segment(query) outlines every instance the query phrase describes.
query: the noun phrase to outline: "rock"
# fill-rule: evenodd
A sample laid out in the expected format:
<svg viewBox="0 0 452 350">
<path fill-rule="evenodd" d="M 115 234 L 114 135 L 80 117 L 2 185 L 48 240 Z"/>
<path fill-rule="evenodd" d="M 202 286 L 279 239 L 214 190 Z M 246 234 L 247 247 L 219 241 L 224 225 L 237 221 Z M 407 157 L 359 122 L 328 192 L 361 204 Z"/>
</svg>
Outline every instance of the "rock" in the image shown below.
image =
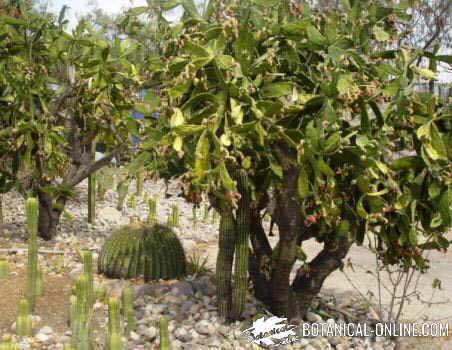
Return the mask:
<svg viewBox="0 0 452 350">
<path fill-rule="evenodd" d="M 214 296 L 216 293 L 216 288 L 208 276 L 203 276 L 197 280 L 195 280 L 192 282 L 194 286 L 195 291 L 200 291 L 203 295 L 208 296 Z"/>
<path fill-rule="evenodd" d="M 152 327 L 146 327 L 141 334 L 144 336 L 148 338 L 148 340 L 152 341 L 156 338 L 159 333 L 158 329 L 154 327 L 150 326 Z"/>
<path fill-rule="evenodd" d="M 50 337 L 49 335 L 43 333 L 39 333 L 37 334 L 36 334 L 35 338 L 41 342 L 45 343 L 49 341 Z"/>
<path fill-rule="evenodd" d="M 323 319 L 319 315 L 312 312 L 308 312 L 306 315 L 307 320 L 314 323 L 318 323 L 323 322 Z"/>
<path fill-rule="evenodd" d="M 135 333 L 137 332 L 131 331 L 130 334 L 130 338 L 134 341 L 136 342 L 140 340 L 140 338 L 139 334 Z"/>
<path fill-rule="evenodd" d="M 169 287 L 158 283 L 148 283 L 138 287 L 134 289 L 135 298 L 137 298 L 144 295 L 149 295 L 155 297 L 160 297 L 167 293 L 169 289 Z"/>
<path fill-rule="evenodd" d="M 180 327 L 175 330 L 174 335 L 176 338 L 183 342 L 188 342 L 192 340 L 192 337 L 190 333 L 183 327 Z"/>
<path fill-rule="evenodd" d="M 202 320 L 196 324 L 195 327 L 196 332 L 202 335 L 207 335 L 205 336 L 211 335 L 215 332 L 215 328 L 213 327 L 211 323 L 205 320 Z"/>
<path fill-rule="evenodd" d="M 169 295 L 178 296 L 182 296 L 191 297 L 194 295 L 194 291 L 192 286 L 189 282 L 183 281 L 177 281 L 172 287 L 170 293 L 169 291 Z"/>
<path fill-rule="evenodd" d="M 99 220 L 103 220 L 109 222 L 118 224 L 121 221 L 122 215 L 120 211 L 113 207 L 104 207 L 99 211 L 97 215 Z"/>
<path fill-rule="evenodd" d="M 53 329 L 52 328 L 48 326 L 45 326 L 41 328 L 38 333 L 42 333 L 43 334 L 49 335 L 53 333 Z"/>
<path fill-rule="evenodd" d="M 302 349 L 304 350 L 318 350 L 316 348 L 310 345 L 307 345 L 307 346 Z"/>
</svg>

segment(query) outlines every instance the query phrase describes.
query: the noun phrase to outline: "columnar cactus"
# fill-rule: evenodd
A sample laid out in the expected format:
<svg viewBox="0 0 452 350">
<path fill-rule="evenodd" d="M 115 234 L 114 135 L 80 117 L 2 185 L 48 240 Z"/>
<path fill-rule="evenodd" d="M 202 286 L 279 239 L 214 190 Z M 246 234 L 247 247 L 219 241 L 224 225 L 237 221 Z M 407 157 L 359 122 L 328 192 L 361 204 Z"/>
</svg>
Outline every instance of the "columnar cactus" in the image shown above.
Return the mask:
<svg viewBox="0 0 452 350">
<path fill-rule="evenodd" d="M 107 240 L 101 250 L 98 261 L 98 271 L 108 277 L 117 278 L 135 278 L 143 274 L 146 281 L 152 279 L 160 278 L 167 279 L 176 278 L 184 274 L 186 269 L 185 254 L 181 243 L 175 233 L 168 226 L 157 224 L 151 225 L 141 222 L 136 222 L 131 224 L 123 226 L 118 230 Z M 149 264 L 146 264 L 146 257 L 148 258 Z"/>
<path fill-rule="evenodd" d="M 137 198 L 141 198 L 143 191 L 144 174 L 142 171 L 138 171 L 136 177 L 136 195 L 139 197 Z"/>
<path fill-rule="evenodd" d="M 136 205 L 136 198 L 135 194 L 132 194 L 129 198 L 128 205 L 131 209 L 135 209 Z"/>
<path fill-rule="evenodd" d="M 126 286 L 122 292 L 122 311 L 123 319 L 127 321 L 127 326 L 125 329 L 125 333 L 127 336 L 131 334 L 129 333 L 134 330 L 136 325 L 136 321 L 134 309 L 134 294 L 133 290 L 130 286 Z"/>
<path fill-rule="evenodd" d="M 88 176 L 88 222 L 92 224 L 96 223 L 95 222 L 95 218 L 96 198 L 96 174 L 92 174 Z"/>
<path fill-rule="evenodd" d="M 172 210 L 170 216 L 169 216 L 167 221 L 167 225 L 172 228 L 180 226 L 179 225 L 179 208 L 177 204 L 173 204 L 172 206 Z"/>
<path fill-rule="evenodd" d="M 75 350 L 93 350 L 93 342 L 91 322 L 93 313 L 93 306 L 89 299 L 92 291 L 90 293 L 90 283 L 85 273 L 83 274 L 76 280 L 75 294 L 71 296 L 71 315 L 72 345 Z"/>
<path fill-rule="evenodd" d="M 30 309 L 28 300 L 24 299 L 22 299 L 19 304 L 18 313 L 16 320 L 16 331 L 17 335 L 25 337 L 27 336 L 31 336 L 32 334 L 32 318 L 29 311 Z"/>
<path fill-rule="evenodd" d="M 3 279 L 7 278 L 9 274 L 9 267 L 8 260 L 4 257 L 0 257 L 0 280 Z"/>
<path fill-rule="evenodd" d="M 65 343 L 67 344 L 64 344 L 63 350 L 73 350 L 73 348 L 70 343 Z"/>
<path fill-rule="evenodd" d="M 163 315 L 160 319 L 159 325 L 160 331 L 160 350 L 169 350 L 170 348 L 169 334 L 168 327 L 168 321 Z"/>
<path fill-rule="evenodd" d="M 36 286 L 38 266 L 38 245 L 37 241 L 38 221 L 38 214 L 39 210 L 37 198 L 28 198 L 26 202 L 26 213 L 28 233 L 28 252 L 27 275 L 26 297 L 28 301 L 29 310 L 31 314 L 34 310 L 36 295 Z"/>
<path fill-rule="evenodd" d="M 237 177 L 237 188 L 241 196 L 238 206 L 236 221 L 237 233 L 235 244 L 235 251 L 234 278 L 235 282 L 231 315 L 233 319 L 239 319 L 243 311 L 246 300 L 246 296 L 248 288 L 248 273 L 249 251 L 250 224 L 251 210 L 250 206 L 251 196 L 251 192 L 249 180 L 246 171 L 242 170 L 238 170 L 236 175 Z"/>
<path fill-rule="evenodd" d="M 113 186 L 113 178 L 112 169 L 107 167 L 104 167 L 99 170 L 96 174 L 97 174 L 96 178 L 97 190 L 97 197 L 99 200 L 103 200 L 105 198 L 105 194 L 107 190 L 111 189 Z"/>
<path fill-rule="evenodd" d="M 235 245 L 236 234 L 235 227 L 235 221 L 231 205 L 225 202 L 220 202 L 221 210 L 219 234 L 219 241 L 218 245 L 219 249 L 217 257 L 216 268 L 217 290 L 217 296 L 220 318 L 229 319 L 232 303 L 232 288 L 231 284 Z"/>
<path fill-rule="evenodd" d="M 107 290 L 105 286 L 104 285 L 100 285 L 95 288 L 95 297 L 96 301 L 103 303 L 106 302 L 107 292 Z"/>
<path fill-rule="evenodd" d="M 81 251 L 81 256 L 83 264 L 83 273 L 86 279 L 88 286 L 87 292 L 88 294 L 88 302 L 90 306 L 94 303 L 94 287 L 93 270 L 92 253 L 89 251 Z"/>
<path fill-rule="evenodd" d="M 193 229 L 197 229 L 198 222 L 197 221 L 197 209 L 196 205 L 193 205 L 192 212 Z"/>
<path fill-rule="evenodd" d="M 12 342 L 11 339 L 11 335 L 9 334 L 4 334 L 2 337 L 2 342 L 0 346 L 0 350 L 18 350 L 19 348 L 17 344 Z"/>
<path fill-rule="evenodd" d="M 124 179 L 119 182 L 117 187 L 118 197 L 117 209 L 120 211 L 122 211 L 124 206 L 124 202 L 126 198 L 128 191 L 129 183 L 127 179 Z"/>
<path fill-rule="evenodd" d="M 204 215 L 203 219 L 204 223 L 207 223 L 208 222 L 209 214 L 209 207 L 206 203 L 204 206 Z"/>
<path fill-rule="evenodd" d="M 115 297 L 110 297 L 108 305 L 109 316 L 108 325 L 108 331 L 105 350 L 120 350 L 124 347 L 122 345 L 121 332 L 121 321 L 119 311 L 119 300 Z"/>
<path fill-rule="evenodd" d="M 157 197 L 155 196 L 149 199 L 149 209 L 148 218 L 147 220 L 149 224 L 155 224 L 157 220 Z"/>
<path fill-rule="evenodd" d="M 38 296 L 42 296 L 43 294 L 43 284 L 44 284 L 43 280 L 43 276 L 42 269 L 38 269 L 37 273 L 36 282 L 36 295 Z"/>
</svg>

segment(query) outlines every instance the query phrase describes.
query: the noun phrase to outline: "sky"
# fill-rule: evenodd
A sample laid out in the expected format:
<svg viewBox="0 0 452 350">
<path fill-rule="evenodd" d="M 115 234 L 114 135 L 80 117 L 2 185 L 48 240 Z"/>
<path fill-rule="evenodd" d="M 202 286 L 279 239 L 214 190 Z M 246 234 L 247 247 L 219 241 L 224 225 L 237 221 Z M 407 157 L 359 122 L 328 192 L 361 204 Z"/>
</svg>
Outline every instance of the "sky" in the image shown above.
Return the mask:
<svg viewBox="0 0 452 350">
<path fill-rule="evenodd" d="M 123 8 L 127 8 L 139 6 L 146 6 L 147 4 L 146 0 L 73 0 L 41 0 L 40 2 L 45 4 L 48 1 L 49 6 L 48 9 L 53 12 L 58 14 L 63 5 L 67 5 L 71 8 L 67 13 L 66 17 L 70 22 L 69 28 L 73 28 L 77 20 L 77 15 L 82 15 L 87 13 L 95 7 L 89 3 L 95 1 L 98 7 L 108 13 L 115 13 L 120 12 Z M 170 21 L 176 21 L 181 16 L 182 12 L 181 8 L 179 7 L 174 9 L 165 15 L 166 19 Z M 444 82 L 452 83 L 452 73 L 446 73 L 442 68 L 438 77 L 439 81 Z"/>
</svg>

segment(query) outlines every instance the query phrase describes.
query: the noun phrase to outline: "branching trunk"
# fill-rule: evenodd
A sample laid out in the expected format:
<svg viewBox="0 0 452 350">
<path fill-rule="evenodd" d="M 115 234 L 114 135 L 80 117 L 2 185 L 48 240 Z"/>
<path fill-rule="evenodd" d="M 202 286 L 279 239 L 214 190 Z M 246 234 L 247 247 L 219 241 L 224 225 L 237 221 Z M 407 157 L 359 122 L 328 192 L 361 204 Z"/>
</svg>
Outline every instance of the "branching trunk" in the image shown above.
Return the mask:
<svg viewBox="0 0 452 350">
<path fill-rule="evenodd" d="M 337 269 L 342 266 L 342 261 L 349 251 L 351 244 L 347 236 L 343 236 L 336 239 L 332 239 L 325 243 L 323 250 L 309 263 L 309 273 L 306 273 L 302 266 L 297 272 L 297 275 L 292 285 L 299 317 L 304 317 L 308 310 L 314 297 L 319 293 L 326 278 Z"/>
<path fill-rule="evenodd" d="M 54 203 L 50 194 L 42 191 L 38 191 L 39 207 L 39 216 L 38 229 L 40 237 L 46 240 L 51 240 L 56 235 L 59 222 L 60 218 L 66 202 L 67 198 L 63 196 L 57 198 Z"/>
</svg>

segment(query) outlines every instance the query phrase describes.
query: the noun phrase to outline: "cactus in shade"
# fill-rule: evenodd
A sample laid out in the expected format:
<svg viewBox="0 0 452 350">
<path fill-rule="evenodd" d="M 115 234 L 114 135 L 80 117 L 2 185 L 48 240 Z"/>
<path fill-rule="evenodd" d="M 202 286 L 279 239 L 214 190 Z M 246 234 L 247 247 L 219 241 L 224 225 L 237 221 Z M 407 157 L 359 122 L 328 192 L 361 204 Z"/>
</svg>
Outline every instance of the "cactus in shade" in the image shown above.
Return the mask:
<svg viewBox="0 0 452 350">
<path fill-rule="evenodd" d="M 96 287 L 94 292 L 96 300 L 103 303 L 106 302 L 107 294 L 107 290 L 105 286 L 104 285 L 100 285 Z"/>
<path fill-rule="evenodd" d="M 233 263 L 235 246 L 235 238 L 236 234 L 235 227 L 235 221 L 231 205 L 224 201 L 220 203 L 220 216 L 219 239 L 218 245 L 219 249 L 217 257 L 216 268 L 217 292 L 218 307 L 220 316 L 224 319 L 229 319 L 232 303 L 232 288 L 231 284 Z"/>
<path fill-rule="evenodd" d="M 82 251 L 80 255 L 81 255 L 83 266 L 83 275 L 85 276 L 87 283 L 88 286 L 87 291 L 87 300 L 90 306 L 94 303 L 94 287 L 93 270 L 92 253 L 89 251 Z"/>
<path fill-rule="evenodd" d="M 127 326 L 125 329 L 125 333 L 127 336 L 131 334 L 129 333 L 134 330 L 136 325 L 136 321 L 134 309 L 134 294 L 133 290 L 130 286 L 126 286 L 122 292 L 122 311 L 123 319 L 127 321 Z"/>
<path fill-rule="evenodd" d="M 30 309 L 28 300 L 24 299 L 22 299 L 19 304 L 18 313 L 16 320 L 16 331 L 17 335 L 26 337 L 27 336 L 31 336 L 32 334 L 32 318 L 29 311 Z"/>
<path fill-rule="evenodd" d="M 74 293 L 71 297 L 71 307 L 70 311 L 72 335 L 72 345 L 75 350 L 93 350 L 93 342 L 91 322 L 93 313 L 93 306 L 90 300 L 90 284 L 86 274 L 82 274 L 76 281 Z"/>
<path fill-rule="evenodd" d="M 143 193 L 143 190 L 144 174 L 142 171 L 138 171 L 136 177 L 136 196 L 137 194 L 138 198 L 142 198 L 141 197 Z"/>
<path fill-rule="evenodd" d="M 11 335 L 9 334 L 4 334 L 2 337 L 2 342 L 0 346 L 0 350 L 18 350 L 19 348 L 17 344 L 12 342 L 11 339 Z"/>
<path fill-rule="evenodd" d="M 208 222 L 209 214 L 209 207 L 206 203 L 204 206 L 204 215 L 203 219 L 204 223 L 207 223 Z"/>
<path fill-rule="evenodd" d="M 177 204 L 173 204 L 171 213 L 167 220 L 167 225 L 172 228 L 180 226 L 179 225 L 179 208 Z"/>
<path fill-rule="evenodd" d="M 233 300 L 231 312 L 232 319 L 238 320 L 240 317 L 243 311 L 246 300 L 246 296 L 248 288 L 248 274 L 249 248 L 251 212 L 250 204 L 251 200 L 251 190 L 249 180 L 246 171 L 242 170 L 237 170 L 236 174 L 237 178 L 237 188 L 241 196 L 241 198 L 238 204 L 238 209 L 236 215 L 236 223 L 237 231 L 235 243 L 235 253 L 234 276 L 235 283 L 233 291 Z"/>
<path fill-rule="evenodd" d="M 160 278 L 165 279 L 177 278 L 185 273 L 186 266 L 185 255 L 182 245 L 175 233 L 167 226 L 159 224 L 151 225 L 141 222 L 137 222 L 124 226 L 117 230 L 105 243 L 101 250 L 98 261 L 98 271 L 108 277 L 117 278 L 134 278 L 143 274 L 146 281 L 152 279 Z"/>
<path fill-rule="evenodd" d="M 88 176 L 88 222 L 94 225 L 95 221 L 96 198 L 96 174 L 92 174 Z"/>
<path fill-rule="evenodd" d="M 26 202 L 26 213 L 28 233 L 28 251 L 27 274 L 26 296 L 28 303 L 30 313 L 32 313 L 34 309 L 36 296 L 36 286 L 38 266 L 38 245 L 37 241 L 38 221 L 38 215 L 39 211 L 38 206 L 38 202 L 36 198 L 28 198 Z"/>
<path fill-rule="evenodd" d="M 168 327 L 168 321 L 163 315 L 160 319 L 159 323 L 160 335 L 160 350 L 169 350 L 170 348 L 169 334 Z"/>
<path fill-rule="evenodd" d="M 119 182 L 117 187 L 118 197 L 117 209 L 120 211 L 122 211 L 123 210 L 124 202 L 126 198 L 128 191 L 129 183 L 127 179 L 124 179 Z"/>
<path fill-rule="evenodd" d="M 41 269 L 38 269 L 37 273 L 36 282 L 36 295 L 38 296 L 42 296 L 43 294 L 43 274 Z"/>
<path fill-rule="evenodd" d="M 121 323 L 119 311 L 119 300 L 115 297 L 110 297 L 108 304 L 108 313 L 109 317 L 108 322 L 108 331 L 106 343 L 105 350 L 122 350 L 121 327 Z"/>
<path fill-rule="evenodd" d="M 0 280 L 3 279 L 7 278 L 9 274 L 9 267 L 8 260 L 4 257 L 0 257 Z"/>
<path fill-rule="evenodd" d="M 148 216 L 147 220 L 149 224 L 155 224 L 157 220 L 157 199 L 154 195 L 154 197 L 150 198 L 148 204 L 149 202 L 149 209 Z"/>
</svg>

